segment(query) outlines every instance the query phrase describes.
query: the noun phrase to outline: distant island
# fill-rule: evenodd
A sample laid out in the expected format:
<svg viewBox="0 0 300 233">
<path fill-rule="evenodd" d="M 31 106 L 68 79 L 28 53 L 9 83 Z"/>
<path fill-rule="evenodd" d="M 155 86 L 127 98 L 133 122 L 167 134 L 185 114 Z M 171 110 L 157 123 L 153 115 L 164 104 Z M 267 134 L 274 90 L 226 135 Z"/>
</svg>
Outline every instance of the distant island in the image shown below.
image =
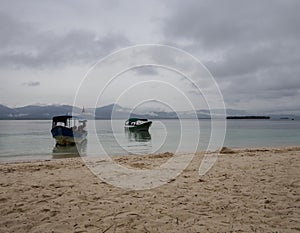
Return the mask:
<svg viewBox="0 0 300 233">
<path fill-rule="evenodd" d="M 228 116 L 225 118 L 230 119 L 270 119 L 270 116 Z"/>
<path fill-rule="evenodd" d="M 127 119 L 131 117 L 153 119 L 213 119 L 223 118 L 224 110 L 220 109 L 201 109 L 193 111 L 181 111 L 177 112 L 173 111 L 151 110 L 146 109 L 142 112 L 134 112 L 129 108 L 123 107 L 117 104 L 111 104 L 94 108 L 85 107 L 85 117 L 89 119 Z M 70 114 L 74 111 L 77 115 L 82 113 L 82 107 L 74 107 L 70 105 L 29 105 L 21 107 L 10 107 L 0 104 L 0 120 L 51 120 L 53 116 Z M 244 110 L 232 109 L 226 109 L 227 119 L 261 119 L 284 120 L 300 120 L 300 115 L 290 114 L 282 114 L 254 113 L 248 112 Z"/>
</svg>

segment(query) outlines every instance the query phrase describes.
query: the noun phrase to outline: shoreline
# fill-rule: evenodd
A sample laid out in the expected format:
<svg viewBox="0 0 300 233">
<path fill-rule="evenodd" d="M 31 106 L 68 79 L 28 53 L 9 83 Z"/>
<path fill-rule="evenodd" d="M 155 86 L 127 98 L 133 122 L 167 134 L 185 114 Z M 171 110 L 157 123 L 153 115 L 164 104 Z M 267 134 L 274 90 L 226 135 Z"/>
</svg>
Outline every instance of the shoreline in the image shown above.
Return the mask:
<svg viewBox="0 0 300 233">
<path fill-rule="evenodd" d="M 105 182 L 94 175 L 86 166 L 80 158 L 60 159 L 47 161 L 0 164 L 0 232 L 141 232 L 273 232 L 300 232 L 300 200 L 299 196 L 300 180 L 300 147 L 268 148 L 261 148 L 240 150 L 225 148 L 212 168 L 204 176 L 199 176 L 198 172 L 199 166 L 203 158 L 203 153 L 197 153 L 190 164 L 179 176 L 156 188 L 138 191 L 121 189 Z M 155 155 L 139 156 L 123 156 L 113 159 L 119 164 L 136 169 L 151 169 L 160 165 L 173 156 L 169 153 Z"/>
<path fill-rule="evenodd" d="M 208 154 L 215 153 L 224 154 L 237 153 L 255 151 L 279 151 L 279 152 L 287 150 L 288 151 L 294 151 L 300 150 L 300 146 L 291 146 L 261 147 L 229 147 L 225 146 L 220 149 L 221 150 L 211 151 L 197 151 L 196 153 L 186 152 L 181 152 L 177 154 Z M 56 160 L 75 159 L 81 159 L 82 157 L 82 156 L 75 154 L 56 154 L 56 158 L 53 157 L 53 153 L 52 153 L 50 158 L 40 159 L 42 158 L 35 158 L 37 159 L 32 158 L 23 160 L 21 159 L 19 160 L 3 161 L 2 162 L 0 158 L 0 165 L 5 164 L 31 163 L 40 162 L 44 162 Z M 174 154 L 171 152 L 165 152 L 150 154 L 143 154 L 137 155 L 133 154 L 115 155 L 111 155 L 111 158 L 116 159 L 125 157 L 129 156 L 130 157 L 145 157 L 160 154 L 169 153 Z M 234 152 L 221 152 L 224 148 Z M 85 156 L 83 156 L 83 158 L 89 158 L 90 157 Z M 94 156 L 91 156 L 90 158 L 94 158 Z M 60 159 L 59 156 L 63 156 Z M 24 156 L 25 157 L 28 155 Z"/>
</svg>

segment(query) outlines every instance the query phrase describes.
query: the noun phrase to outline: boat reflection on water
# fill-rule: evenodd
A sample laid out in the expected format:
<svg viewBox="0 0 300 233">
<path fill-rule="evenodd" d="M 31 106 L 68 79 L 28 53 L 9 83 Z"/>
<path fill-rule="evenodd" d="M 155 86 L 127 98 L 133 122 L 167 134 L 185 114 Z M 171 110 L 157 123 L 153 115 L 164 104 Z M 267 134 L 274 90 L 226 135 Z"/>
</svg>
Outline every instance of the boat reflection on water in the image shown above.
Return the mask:
<svg viewBox="0 0 300 233">
<path fill-rule="evenodd" d="M 79 157 L 84 155 L 86 151 L 87 145 L 87 139 L 86 139 L 79 144 L 67 145 L 61 146 L 63 145 L 56 144 L 53 149 L 52 157 L 53 159 L 68 158 Z"/>
<path fill-rule="evenodd" d="M 143 142 L 147 142 L 151 140 L 151 134 L 147 131 L 133 131 L 125 130 L 126 134 L 127 134 L 128 138 L 130 141 Z"/>
</svg>

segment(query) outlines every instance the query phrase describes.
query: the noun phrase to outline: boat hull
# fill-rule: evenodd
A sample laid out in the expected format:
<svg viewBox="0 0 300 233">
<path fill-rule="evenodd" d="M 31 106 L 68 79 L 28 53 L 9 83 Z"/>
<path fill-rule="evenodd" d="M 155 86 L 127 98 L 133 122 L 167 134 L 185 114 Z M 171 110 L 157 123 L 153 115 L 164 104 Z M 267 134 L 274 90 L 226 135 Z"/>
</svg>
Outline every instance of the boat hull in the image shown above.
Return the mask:
<svg viewBox="0 0 300 233">
<path fill-rule="evenodd" d="M 150 135 L 149 131 L 131 131 L 127 130 L 126 133 L 127 131 L 128 139 L 131 141 L 142 142 L 146 142 L 151 140 L 151 133 Z"/>
<path fill-rule="evenodd" d="M 79 144 L 83 142 L 86 138 L 87 136 L 87 132 L 85 131 L 73 131 L 72 129 L 62 126 L 55 126 L 51 131 L 53 137 L 58 145 L 70 145 Z"/>
</svg>

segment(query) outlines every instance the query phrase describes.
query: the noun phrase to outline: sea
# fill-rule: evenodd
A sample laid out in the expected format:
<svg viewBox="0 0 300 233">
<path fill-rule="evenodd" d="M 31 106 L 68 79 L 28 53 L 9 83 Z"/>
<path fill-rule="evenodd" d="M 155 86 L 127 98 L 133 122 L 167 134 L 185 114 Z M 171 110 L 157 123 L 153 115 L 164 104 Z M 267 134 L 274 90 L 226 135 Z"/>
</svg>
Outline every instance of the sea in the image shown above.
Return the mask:
<svg viewBox="0 0 300 233">
<path fill-rule="evenodd" d="M 143 132 L 139 133 L 129 132 L 124 129 L 124 120 L 93 120 L 89 121 L 87 126 L 88 132 L 87 140 L 80 145 L 76 146 L 60 147 L 56 146 L 51 134 L 51 120 L 0 120 L 0 162 L 43 160 L 57 159 L 61 158 L 81 156 L 107 156 L 140 155 L 169 152 L 176 153 L 193 153 L 199 151 L 212 150 L 216 150 L 223 146 L 234 148 L 249 148 L 272 147 L 300 146 L 300 120 L 263 120 L 259 119 L 253 120 L 248 119 L 230 120 L 225 121 L 221 120 L 216 120 L 202 119 L 186 119 L 184 120 L 153 120 L 153 123 L 148 132 Z"/>
</svg>

